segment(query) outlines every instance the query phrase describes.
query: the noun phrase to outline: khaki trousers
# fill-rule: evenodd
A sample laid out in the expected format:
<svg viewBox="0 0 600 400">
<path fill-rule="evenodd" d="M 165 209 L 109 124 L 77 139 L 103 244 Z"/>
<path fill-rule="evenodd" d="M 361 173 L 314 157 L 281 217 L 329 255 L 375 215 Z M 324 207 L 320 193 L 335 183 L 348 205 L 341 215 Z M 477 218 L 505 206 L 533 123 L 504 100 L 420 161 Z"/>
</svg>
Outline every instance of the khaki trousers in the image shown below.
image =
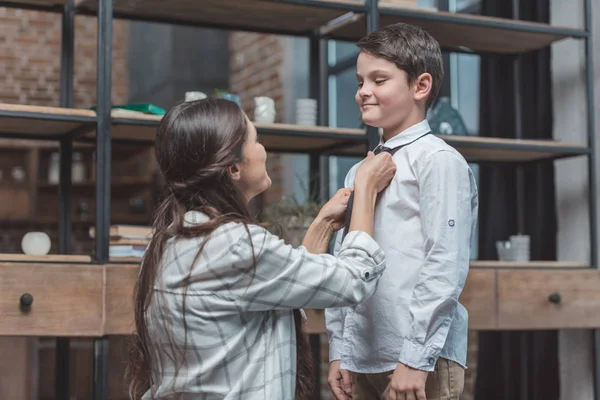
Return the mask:
<svg viewBox="0 0 600 400">
<path fill-rule="evenodd" d="M 458 364 L 443 358 L 439 358 L 434 371 L 429 372 L 426 384 L 426 396 L 427 400 L 459 400 L 464 387 L 464 369 Z M 372 374 L 352 373 L 353 391 L 353 400 L 387 400 L 387 396 L 390 386 L 390 380 L 394 371 Z"/>
</svg>

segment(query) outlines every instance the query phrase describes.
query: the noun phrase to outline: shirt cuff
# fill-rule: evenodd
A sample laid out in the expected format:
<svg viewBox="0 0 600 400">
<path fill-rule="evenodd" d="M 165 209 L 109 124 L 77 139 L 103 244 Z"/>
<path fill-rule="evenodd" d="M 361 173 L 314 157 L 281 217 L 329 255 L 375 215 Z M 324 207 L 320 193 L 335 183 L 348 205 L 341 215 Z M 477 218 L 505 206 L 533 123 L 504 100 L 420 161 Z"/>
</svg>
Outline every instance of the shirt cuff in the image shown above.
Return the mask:
<svg viewBox="0 0 600 400">
<path fill-rule="evenodd" d="M 329 362 L 331 363 L 332 361 L 341 360 L 342 356 L 342 342 L 339 340 L 331 340 L 329 344 Z"/>
<path fill-rule="evenodd" d="M 398 361 L 410 367 L 424 371 L 434 371 L 440 352 L 440 350 L 418 344 L 408 339 L 404 339 L 401 348 L 400 356 Z"/>
<path fill-rule="evenodd" d="M 363 280 L 368 281 L 376 278 L 384 272 L 386 266 L 385 259 L 385 255 L 383 251 L 376 241 L 367 233 L 362 231 L 351 231 L 345 237 L 339 252 L 338 257 L 350 257 L 357 261 L 361 259 L 365 261 L 360 264 L 364 266 L 361 272 Z"/>
</svg>

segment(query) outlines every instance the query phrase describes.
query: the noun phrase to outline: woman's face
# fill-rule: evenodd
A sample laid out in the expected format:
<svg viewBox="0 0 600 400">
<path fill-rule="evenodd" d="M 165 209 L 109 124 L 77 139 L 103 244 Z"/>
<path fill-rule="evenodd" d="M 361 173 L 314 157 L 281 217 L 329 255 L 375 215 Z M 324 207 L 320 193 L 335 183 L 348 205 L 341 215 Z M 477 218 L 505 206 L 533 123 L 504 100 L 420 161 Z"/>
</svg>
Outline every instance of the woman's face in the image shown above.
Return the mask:
<svg viewBox="0 0 600 400">
<path fill-rule="evenodd" d="M 232 171 L 232 177 L 235 183 L 242 192 L 248 201 L 271 187 L 271 180 L 267 173 L 266 166 L 267 153 L 264 147 L 258 140 L 256 129 L 250 120 L 246 116 L 247 126 L 247 137 L 242 148 L 242 161 L 237 164 Z"/>
</svg>

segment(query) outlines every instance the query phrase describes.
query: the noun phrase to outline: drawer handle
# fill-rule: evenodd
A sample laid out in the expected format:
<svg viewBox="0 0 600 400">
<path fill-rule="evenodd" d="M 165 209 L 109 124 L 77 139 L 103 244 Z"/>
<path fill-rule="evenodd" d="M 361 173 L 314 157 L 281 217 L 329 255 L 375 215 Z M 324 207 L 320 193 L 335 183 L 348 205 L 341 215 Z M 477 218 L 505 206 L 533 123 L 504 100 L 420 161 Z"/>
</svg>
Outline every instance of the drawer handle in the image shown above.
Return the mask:
<svg viewBox="0 0 600 400">
<path fill-rule="evenodd" d="M 22 310 L 27 311 L 29 310 L 33 302 L 33 296 L 28 293 L 24 293 L 20 298 L 20 306 Z"/>
<path fill-rule="evenodd" d="M 550 302 L 556 304 L 560 304 L 561 302 L 561 295 L 558 293 L 553 293 L 549 295 L 548 300 Z"/>
</svg>

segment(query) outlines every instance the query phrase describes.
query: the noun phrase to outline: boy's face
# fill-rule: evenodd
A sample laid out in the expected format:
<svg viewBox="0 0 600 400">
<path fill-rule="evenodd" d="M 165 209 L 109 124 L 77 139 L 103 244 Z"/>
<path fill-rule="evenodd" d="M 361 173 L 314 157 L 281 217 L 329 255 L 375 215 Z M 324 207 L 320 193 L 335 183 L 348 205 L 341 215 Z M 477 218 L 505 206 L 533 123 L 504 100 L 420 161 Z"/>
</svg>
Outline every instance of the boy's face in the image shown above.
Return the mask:
<svg viewBox="0 0 600 400">
<path fill-rule="evenodd" d="M 355 96 L 356 101 L 361 113 L 363 122 L 368 125 L 384 129 L 384 134 L 387 130 L 394 134 L 398 133 L 419 120 L 413 121 L 415 119 L 423 118 L 420 104 L 423 99 L 423 93 L 418 87 L 418 83 L 409 86 L 406 73 L 394 64 L 382 58 L 377 57 L 365 52 L 361 52 L 358 57 L 357 64 L 357 71 L 358 89 Z"/>
</svg>

